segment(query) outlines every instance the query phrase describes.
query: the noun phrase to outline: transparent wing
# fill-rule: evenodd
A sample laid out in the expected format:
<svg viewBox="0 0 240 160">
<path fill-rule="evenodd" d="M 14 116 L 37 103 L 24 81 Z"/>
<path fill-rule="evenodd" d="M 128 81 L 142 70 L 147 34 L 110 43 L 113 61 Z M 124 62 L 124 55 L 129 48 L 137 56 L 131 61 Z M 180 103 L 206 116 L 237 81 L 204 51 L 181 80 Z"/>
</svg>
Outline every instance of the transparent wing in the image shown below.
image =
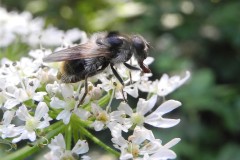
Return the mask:
<svg viewBox="0 0 240 160">
<path fill-rule="evenodd" d="M 63 61 L 80 59 L 89 58 L 98 57 L 102 56 L 108 58 L 110 57 L 111 53 L 108 49 L 108 48 L 103 46 L 99 46 L 95 43 L 88 42 L 88 43 L 83 44 L 65 49 L 55 52 L 44 58 L 43 59 L 44 62 L 52 62 Z"/>
</svg>

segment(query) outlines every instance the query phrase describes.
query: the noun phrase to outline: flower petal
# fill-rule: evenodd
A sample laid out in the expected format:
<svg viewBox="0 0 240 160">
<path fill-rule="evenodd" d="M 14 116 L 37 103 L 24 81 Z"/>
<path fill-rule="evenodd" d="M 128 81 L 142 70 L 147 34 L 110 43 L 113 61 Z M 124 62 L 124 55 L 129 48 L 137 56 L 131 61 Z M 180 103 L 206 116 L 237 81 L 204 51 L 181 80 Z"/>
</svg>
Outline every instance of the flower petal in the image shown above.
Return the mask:
<svg viewBox="0 0 240 160">
<path fill-rule="evenodd" d="M 145 118 L 145 123 L 149 124 L 155 127 L 164 128 L 168 128 L 172 127 L 176 125 L 180 122 L 180 119 L 168 119 L 160 117 L 159 116 L 155 114 L 153 114 L 149 115 L 149 116 Z"/>
<path fill-rule="evenodd" d="M 22 121 L 26 121 L 28 119 L 32 117 L 29 113 L 29 112 L 26 107 L 27 106 L 20 106 L 18 110 L 17 109 L 16 114 L 20 120 L 21 118 Z"/>
<path fill-rule="evenodd" d="M 95 131 L 101 131 L 103 129 L 104 125 L 102 122 L 95 120 L 97 121 L 94 121 L 91 125 L 93 128 L 94 126 Z"/>
<path fill-rule="evenodd" d="M 38 129 L 42 129 L 48 127 L 50 125 L 49 121 L 43 121 L 39 123 L 37 127 Z"/>
<path fill-rule="evenodd" d="M 52 97 L 51 100 L 50 105 L 51 107 L 56 109 L 65 108 L 66 104 L 66 102 L 61 100 L 56 97 Z"/>
<path fill-rule="evenodd" d="M 64 110 L 60 112 L 56 118 L 58 120 L 62 119 L 64 124 L 68 124 L 70 120 L 71 114 L 71 112 L 67 110 Z"/>
<path fill-rule="evenodd" d="M 186 76 L 182 79 L 181 80 L 179 76 L 174 76 L 170 78 L 169 77 L 167 74 L 164 74 L 161 78 L 158 84 L 158 90 L 157 94 L 160 96 L 165 96 L 172 92 L 178 88 L 186 82 L 190 77 L 190 72 L 188 71 L 186 71 Z"/>
<path fill-rule="evenodd" d="M 135 98 L 139 97 L 138 96 L 138 90 L 136 84 L 135 86 L 133 85 L 129 86 L 124 87 L 124 91 L 127 92 L 127 93 Z"/>
<path fill-rule="evenodd" d="M 128 115 L 129 115 L 129 116 L 133 114 L 133 110 L 132 109 L 127 103 L 123 102 L 121 102 L 118 108 L 118 110 L 123 111 Z"/>
<path fill-rule="evenodd" d="M 36 101 L 40 101 L 38 102 L 43 101 L 43 96 L 47 94 L 46 92 L 37 92 L 33 95 L 32 99 Z"/>
<path fill-rule="evenodd" d="M 62 94 L 64 98 L 64 99 L 68 99 L 68 98 L 72 97 L 74 92 L 73 91 L 73 86 L 68 84 L 61 84 L 61 88 L 60 86 Z"/>
<path fill-rule="evenodd" d="M 164 145 L 164 147 L 169 148 L 170 148 L 177 144 L 181 139 L 179 138 L 175 138 L 173 139 Z"/>
<path fill-rule="evenodd" d="M 11 122 L 15 114 L 15 111 L 12 111 L 9 110 L 5 111 L 5 112 L 3 116 L 2 124 L 5 125 L 9 125 Z"/>
<path fill-rule="evenodd" d="M 83 120 L 87 120 L 90 116 L 91 115 L 90 112 L 81 108 L 76 108 L 74 111 L 74 113 L 78 116 Z"/>
<path fill-rule="evenodd" d="M 160 150 L 159 148 L 159 151 L 149 157 L 154 160 L 158 160 L 159 158 L 160 156 L 161 158 L 161 159 L 165 160 L 170 159 L 175 159 L 176 157 L 175 151 L 174 153 L 173 151 L 169 149 L 161 148 Z"/>
<path fill-rule="evenodd" d="M 143 115 L 144 115 L 151 110 L 154 106 L 157 100 L 157 95 L 152 96 L 148 101 L 147 99 L 147 101 L 141 98 L 139 100 L 137 104 L 136 112 L 137 110 L 137 112 L 142 114 Z"/>
<path fill-rule="evenodd" d="M 120 123 L 113 122 L 111 122 L 107 125 L 111 132 L 112 137 L 114 138 L 121 137 L 122 136 L 122 132 L 123 128 L 122 125 L 118 124 Z"/>
<path fill-rule="evenodd" d="M 11 109 L 17 105 L 21 103 L 18 99 L 6 99 L 8 100 L 4 103 L 4 107 L 7 109 Z"/>
<path fill-rule="evenodd" d="M 78 140 L 78 142 L 77 142 L 72 150 L 73 153 L 79 154 L 83 154 L 87 152 L 88 152 L 89 148 L 88 143 L 84 140 Z"/>
<path fill-rule="evenodd" d="M 138 127 L 135 127 L 133 134 L 133 136 L 131 140 L 131 141 L 136 144 L 140 144 L 144 141 L 147 140 L 151 141 L 156 139 L 155 138 L 151 130 L 145 129 L 147 128 L 136 126 Z"/>
<path fill-rule="evenodd" d="M 37 107 L 35 113 L 35 119 L 36 117 L 39 121 L 43 116 L 44 118 L 44 116 L 49 110 L 49 109 L 45 102 L 40 102 Z"/>
<path fill-rule="evenodd" d="M 162 115 L 163 115 L 171 111 L 180 106 L 181 106 L 181 102 L 174 100 L 169 100 L 165 102 L 158 107 L 153 113 L 154 113 L 161 116 Z"/>
<path fill-rule="evenodd" d="M 61 151 L 66 149 L 66 146 L 64 138 L 62 134 L 58 134 L 58 135 L 54 137 L 51 141 L 51 143 L 47 146 L 54 152 L 58 150 L 59 151 L 60 150 Z"/>
</svg>

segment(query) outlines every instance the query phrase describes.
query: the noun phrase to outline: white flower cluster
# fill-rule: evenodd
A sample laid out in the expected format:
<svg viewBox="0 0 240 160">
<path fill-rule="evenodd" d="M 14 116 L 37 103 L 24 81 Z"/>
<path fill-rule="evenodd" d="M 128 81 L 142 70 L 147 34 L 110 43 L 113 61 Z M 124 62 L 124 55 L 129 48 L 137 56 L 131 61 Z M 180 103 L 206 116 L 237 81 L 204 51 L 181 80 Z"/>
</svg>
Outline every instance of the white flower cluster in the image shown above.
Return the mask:
<svg viewBox="0 0 240 160">
<path fill-rule="evenodd" d="M 0 48 L 9 46 L 11 44 L 17 39 L 21 42 L 23 42 L 31 46 L 36 46 L 40 44 L 40 43 L 45 46 L 59 46 L 63 44 L 67 45 L 78 40 L 80 40 L 83 42 L 86 38 L 86 33 L 77 29 L 72 29 L 65 32 L 56 28 L 51 26 L 45 29 L 44 30 L 44 25 L 45 23 L 43 19 L 39 18 L 37 18 L 33 19 L 31 14 L 28 12 L 24 12 L 20 14 L 16 12 L 7 12 L 5 8 L 0 7 L 0 43 Z"/>
<path fill-rule="evenodd" d="M 88 89 L 89 91 L 81 107 L 78 107 L 78 103 L 84 93 L 84 87 L 81 82 L 73 84 L 64 84 L 57 80 L 58 64 L 56 63 L 49 64 L 42 62 L 42 58 L 51 53 L 51 50 L 38 50 L 29 51 L 29 57 L 23 57 L 18 61 L 14 62 L 5 58 L 0 61 L 0 107 L 3 113 L 3 117 L 0 126 L 0 137 L 14 143 L 27 139 L 33 142 L 38 140 L 39 134 L 56 122 L 60 121 L 64 123 L 66 127 L 76 128 L 76 121 L 90 129 L 97 131 L 101 131 L 107 129 L 111 131 L 113 146 L 120 151 L 120 159 L 125 160 L 129 159 L 142 160 L 158 160 L 173 159 L 177 156 L 170 148 L 181 140 L 176 138 L 163 145 L 160 139 L 155 138 L 152 131 L 143 126 L 146 124 L 159 128 L 168 128 L 176 125 L 181 121 L 178 119 L 173 119 L 163 118 L 162 116 L 180 106 L 181 102 L 174 100 L 166 100 L 159 106 L 157 101 L 158 97 L 164 97 L 185 83 L 190 77 L 188 70 L 183 78 L 177 76 L 169 77 L 166 73 L 158 80 L 152 81 L 148 80 L 151 74 L 143 74 L 139 71 L 129 71 L 125 66 L 121 65 L 117 66 L 118 72 L 127 85 L 123 87 L 119 81 L 114 77 L 109 68 L 103 72 L 89 79 Z M 49 45 L 58 45 L 57 43 L 52 44 L 52 38 L 61 39 L 57 33 L 49 32 L 49 28 L 45 30 L 42 29 L 42 24 L 41 20 L 31 20 L 31 16 L 27 13 L 20 14 L 12 13 L 8 13 L 3 9 L 0 8 L 0 31 L 4 30 L 7 31 L 0 34 L 0 41 L 5 40 L 12 35 L 14 38 L 0 44 L 5 47 L 10 44 L 16 36 L 21 36 L 25 42 L 37 31 L 50 34 L 46 42 Z M 84 140 L 78 140 L 72 150 L 66 144 L 65 139 L 61 133 L 66 133 L 65 130 L 49 141 L 49 147 L 51 151 L 45 155 L 45 159 L 77 159 L 78 155 L 88 152 L 88 143 Z M 122 102 L 117 106 L 111 101 L 114 99 L 120 99 L 127 98 L 128 95 L 138 99 L 137 105 L 131 106 L 127 102 Z M 147 92 L 149 98 L 144 99 L 139 97 L 139 92 Z M 148 57 L 144 63 L 149 64 L 153 62 L 153 58 Z M 75 129 L 74 136 L 86 133 Z M 136 60 L 132 59 L 129 63 L 133 65 L 137 65 Z M 77 39 L 85 39 L 85 34 L 81 34 Z M 84 134 L 90 139 L 97 139 L 89 134 Z M 13 21 L 21 21 L 18 27 Z M 24 28 L 28 31 L 16 30 L 20 27 Z M 122 133 L 129 133 L 127 139 Z M 77 35 L 82 31 L 77 31 L 72 35 Z M 87 156 L 82 156 L 83 159 L 91 159 Z M 41 25 L 33 26 L 36 21 Z M 69 37 L 73 37 L 69 32 Z M 44 42 L 43 36 L 41 41 Z"/>
</svg>

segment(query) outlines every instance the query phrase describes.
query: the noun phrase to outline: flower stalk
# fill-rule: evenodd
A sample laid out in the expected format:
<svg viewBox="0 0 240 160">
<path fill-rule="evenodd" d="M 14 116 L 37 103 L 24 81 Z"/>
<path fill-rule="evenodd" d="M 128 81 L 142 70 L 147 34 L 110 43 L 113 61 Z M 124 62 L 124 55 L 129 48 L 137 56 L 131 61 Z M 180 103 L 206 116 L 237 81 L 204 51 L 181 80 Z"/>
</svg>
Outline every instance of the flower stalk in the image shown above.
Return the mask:
<svg viewBox="0 0 240 160">
<path fill-rule="evenodd" d="M 100 146 L 104 149 L 110 153 L 114 154 L 117 158 L 118 157 L 120 156 L 120 153 L 110 147 L 104 143 L 99 139 L 88 131 L 88 130 L 81 126 L 81 123 L 79 123 L 76 125 L 80 128 L 79 129 L 83 135 L 84 135 L 94 142 L 96 144 Z"/>
</svg>

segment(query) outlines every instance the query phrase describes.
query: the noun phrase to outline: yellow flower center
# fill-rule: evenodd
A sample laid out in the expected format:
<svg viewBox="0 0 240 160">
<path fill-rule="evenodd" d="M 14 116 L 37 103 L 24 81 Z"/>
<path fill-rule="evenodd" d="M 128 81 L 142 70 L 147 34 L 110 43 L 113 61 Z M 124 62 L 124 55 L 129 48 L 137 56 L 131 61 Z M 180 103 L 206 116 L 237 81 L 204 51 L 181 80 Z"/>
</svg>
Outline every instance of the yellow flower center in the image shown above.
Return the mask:
<svg viewBox="0 0 240 160">
<path fill-rule="evenodd" d="M 139 151 L 139 146 L 135 144 L 131 143 L 128 145 L 128 147 L 127 151 L 132 154 L 134 158 L 138 157 L 139 155 L 140 149 Z"/>
<path fill-rule="evenodd" d="M 144 116 L 138 113 L 133 113 L 131 117 L 131 120 L 133 124 L 138 125 L 142 125 L 144 122 Z"/>
<path fill-rule="evenodd" d="M 61 158 L 60 156 L 60 160 L 77 160 L 78 159 L 78 155 L 76 155 L 70 151 L 66 150 L 64 154 L 63 154 Z"/>
<path fill-rule="evenodd" d="M 34 130 L 37 126 L 37 124 L 40 122 L 38 120 L 33 117 L 32 117 L 26 121 L 26 128 L 29 132 L 30 131 Z"/>
<path fill-rule="evenodd" d="M 106 123 L 109 119 L 108 114 L 106 112 L 102 112 L 98 114 L 100 115 L 97 116 L 97 120 L 102 121 L 104 123 Z"/>
</svg>

